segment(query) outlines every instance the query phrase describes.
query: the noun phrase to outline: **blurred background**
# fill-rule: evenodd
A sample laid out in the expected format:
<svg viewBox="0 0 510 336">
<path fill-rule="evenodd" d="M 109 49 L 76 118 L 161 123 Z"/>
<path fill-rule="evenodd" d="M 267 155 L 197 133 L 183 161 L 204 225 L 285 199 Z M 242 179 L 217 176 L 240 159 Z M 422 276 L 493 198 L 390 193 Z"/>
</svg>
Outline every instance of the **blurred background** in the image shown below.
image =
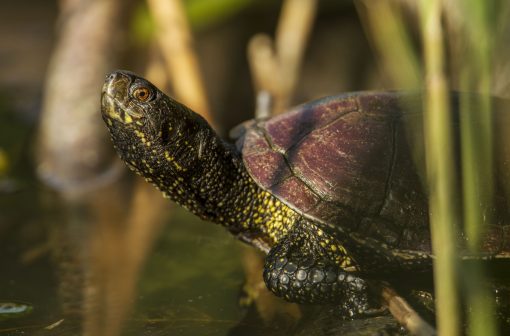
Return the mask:
<svg viewBox="0 0 510 336">
<path fill-rule="evenodd" d="M 425 20 L 427 8 L 418 1 L 271 0 L 129 0 L 28 0 L 2 4 L 0 24 L 0 335 L 263 335 L 394 334 L 406 333 L 390 315 L 359 321 L 341 321 L 331 307 L 318 310 L 285 303 L 264 291 L 260 270 L 261 256 L 240 244 L 221 228 L 201 221 L 163 199 L 159 193 L 132 174 L 117 159 L 100 116 L 100 92 L 106 73 L 121 68 L 143 75 L 171 95 L 203 114 L 224 137 L 232 127 L 256 115 L 278 114 L 291 106 L 317 98 L 347 91 L 400 89 L 413 90 L 422 88 L 428 76 Z M 509 93 L 509 6 L 503 1 L 490 2 L 442 0 L 438 19 L 442 26 L 442 73 L 446 88 L 506 97 Z M 482 131 L 480 151 L 473 159 L 488 162 L 492 136 L 490 129 Z M 491 166 L 474 171 L 475 176 L 491 176 Z M 490 188 L 479 187 L 483 195 L 492 193 Z M 480 111 L 490 110 L 490 106 L 481 104 Z M 272 97 L 268 108 L 265 97 Z"/>
</svg>

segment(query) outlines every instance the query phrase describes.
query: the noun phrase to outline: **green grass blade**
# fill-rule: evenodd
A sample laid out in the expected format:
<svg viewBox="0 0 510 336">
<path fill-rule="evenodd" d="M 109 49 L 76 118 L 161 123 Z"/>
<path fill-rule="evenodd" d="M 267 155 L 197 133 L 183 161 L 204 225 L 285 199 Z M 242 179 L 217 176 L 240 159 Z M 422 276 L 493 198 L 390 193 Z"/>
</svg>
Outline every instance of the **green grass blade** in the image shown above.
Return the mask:
<svg viewBox="0 0 510 336">
<path fill-rule="evenodd" d="M 460 334 L 459 301 L 457 287 L 458 278 L 455 251 L 458 222 L 455 186 L 454 156 L 449 108 L 448 90 L 447 81 L 443 73 L 444 63 L 443 36 L 441 20 L 441 0 L 421 0 L 420 7 L 422 18 L 422 28 L 425 57 L 425 72 L 426 86 L 425 111 L 424 115 L 427 174 L 430 196 L 430 204 L 432 245 L 436 258 L 434 265 L 434 276 L 436 299 L 436 311 L 438 335 L 444 335 L 455 336 Z"/>
</svg>

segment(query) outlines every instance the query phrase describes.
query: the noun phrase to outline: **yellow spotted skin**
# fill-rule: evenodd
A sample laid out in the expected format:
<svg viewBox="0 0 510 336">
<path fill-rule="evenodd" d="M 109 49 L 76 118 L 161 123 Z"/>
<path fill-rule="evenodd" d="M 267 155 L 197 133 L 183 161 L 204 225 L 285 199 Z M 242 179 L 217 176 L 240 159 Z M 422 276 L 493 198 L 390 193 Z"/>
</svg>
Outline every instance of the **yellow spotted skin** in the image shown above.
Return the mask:
<svg viewBox="0 0 510 336">
<path fill-rule="evenodd" d="M 249 175 L 243 163 L 242 154 L 232 145 L 219 138 L 203 118 L 186 107 L 167 96 L 146 80 L 129 72 L 117 71 L 107 76 L 102 95 L 102 115 L 109 130 L 117 152 L 130 168 L 161 190 L 165 196 L 202 218 L 223 225 L 233 234 L 248 243 L 263 241 L 269 248 L 264 270 L 264 279 L 270 291 L 290 301 L 309 303 L 336 303 L 349 315 L 362 313 L 370 307 L 366 281 L 358 275 L 362 269 L 357 261 L 358 255 L 369 256 L 378 264 L 379 258 L 372 256 L 374 249 L 365 248 L 366 243 L 351 239 L 343 233 L 330 226 L 317 222 L 294 210 L 258 185 Z M 151 95 L 143 101 L 137 101 L 132 92 L 141 87 Z"/>
</svg>

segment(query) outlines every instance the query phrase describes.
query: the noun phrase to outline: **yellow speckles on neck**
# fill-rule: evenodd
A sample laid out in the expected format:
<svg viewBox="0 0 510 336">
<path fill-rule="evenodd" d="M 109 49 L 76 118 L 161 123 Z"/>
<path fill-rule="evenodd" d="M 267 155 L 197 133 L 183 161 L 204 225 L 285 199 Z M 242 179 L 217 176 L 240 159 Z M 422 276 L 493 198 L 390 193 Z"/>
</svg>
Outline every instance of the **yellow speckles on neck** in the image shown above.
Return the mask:
<svg viewBox="0 0 510 336">
<path fill-rule="evenodd" d="M 148 163 L 147 162 L 145 159 L 142 159 L 142 162 L 145 167 L 144 168 L 144 169 L 147 173 L 152 174 L 154 173 L 154 170 L 152 166 Z"/>
<path fill-rule="evenodd" d="M 271 240 L 275 243 L 288 234 L 290 230 L 294 225 L 299 217 L 297 213 L 282 203 L 267 191 L 262 191 L 257 197 L 262 200 L 254 213 L 252 220 L 252 224 L 259 226 L 262 226 L 262 230 L 266 232 Z"/>
<path fill-rule="evenodd" d="M 174 157 L 170 155 L 171 154 L 167 151 L 164 152 L 165 158 L 166 160 L 170 162 L 173 161 L 174 161 Z"/>
<path fill-rule="evenodd" d="M 180 165 L 180 164 L 175 161 L 173 161 L 173 163 L 175 167 L 178 171 L 185 171 L 187 170 Z"/>
<path fill-rule="evenodd" d="M 172 163 L 177 170 L 180 171 L 187 171 L 187 168 L 181 166 L 175 159 L 176 158 L 169 153 L 171 152 L 165 151 L 164 154 L 165 160 Z"/>
<path fill-rule="evenodd" d="M 142 143 L 148 147 L 149 147 L 153 144 L 151 142 L 147 140 L 144 133 L 135 129 L 134 132 L 136 136 L 140 139 Z"/>
<path fill-rule="evenodd" d="M 138 171 L 136 167 L 133 163 L 127 162 L 126 163 L 129 169 L 135 172 L 139 172 Z"/>
</svg>

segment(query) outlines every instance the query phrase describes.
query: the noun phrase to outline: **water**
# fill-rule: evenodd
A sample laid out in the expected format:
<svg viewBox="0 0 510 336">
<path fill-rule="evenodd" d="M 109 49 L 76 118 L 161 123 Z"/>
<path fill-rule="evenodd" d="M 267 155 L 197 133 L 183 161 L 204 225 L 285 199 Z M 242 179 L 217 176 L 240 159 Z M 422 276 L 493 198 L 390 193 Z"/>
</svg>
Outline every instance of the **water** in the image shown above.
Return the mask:
<svg viewBox="0 0 510 336">
<path fill-rule="evenodd" d="M 243 278 L 239 256 L 240 245 L 221 228 L 198 220 L 179 209 L 173 209 L 172 218 L 167 212 L 165 220 L 167 224 L 156 241 L 154 250 L 150 252 L 139 278 L 136 295 L 129 300 L 134 302 L 134 312 L 128 319 L 125 334 L 139 335 L 142 330 L 154 330 L 155 335 L 166 329 L 174 334 L 187 335 L 208 334 L 223 335 L 243 318 L 244 312 L 237 304 Z M 0 310 L 0 333 L 10 333 L 14 330 L 29 332 L 43 329 L 67 316 L 75 317 L 88 313 L 84 307 L 76 306 L 90 282 L 83 273 L 90 274 L 91 270 L 87 265 L 69 264 L 81 259 L 71 254 L 66 242 L 55 240 L 55 236 L 64 236 L 62 225 L 53 221 L 62 219 L 63 209 L 55 209 L 54 195 L 33 181 L 24 181 L 27 186 L 17 191 L 0 194 L 0 207 L 2 211 L 0 259 L 2 274 L 0 281 L 0 303 L 17 302 L 21 300 L 34 308 L 30 314 L 11 316 L 7 321 L 7 313 Z M 84 239 L 91 239 L 87 230 L 93 228 L 94 223 L 83 223 L 85 227 L 80 227 L 70 220 L 67 235 L 79 234 Z M 102 270 L 107 273 L 117 270 Z M 65 327 L 74 329 L 72 324 Z M 66 272 L 70 267 L 74 272 Z M 99 277 L 95 281 L 105 281 Z M 76 321 L 77 326 L 84 321 Z M 108 299 L 101 296 L 100 301 Z M 100 287 L 97 283 L 91 287 Z M 67 299 L 71 302 L 60 302 Z"/>
</svg>

